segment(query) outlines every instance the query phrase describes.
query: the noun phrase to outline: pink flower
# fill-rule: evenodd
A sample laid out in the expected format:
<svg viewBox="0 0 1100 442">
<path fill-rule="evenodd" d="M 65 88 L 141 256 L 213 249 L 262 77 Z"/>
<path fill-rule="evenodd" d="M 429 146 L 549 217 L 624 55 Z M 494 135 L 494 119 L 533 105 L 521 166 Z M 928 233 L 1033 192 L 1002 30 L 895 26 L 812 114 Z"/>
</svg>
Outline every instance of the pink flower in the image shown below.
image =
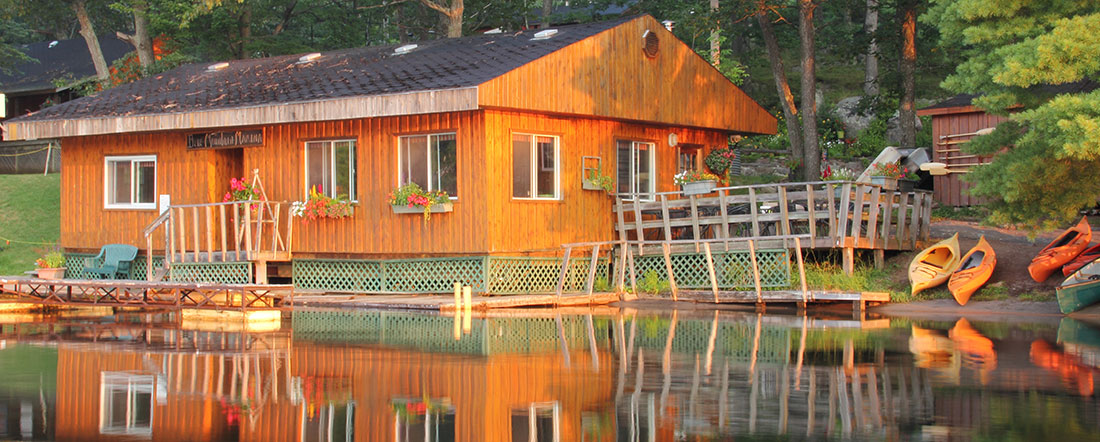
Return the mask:
<svg viewBox="0 0 1100 442">
<path fill-rule="evenodd" d="M 232 195 L 230 192 L 226 192 L 226 193 L 224 196 L 223 202 L 228 202 L 232 200 Z"/>
</svg>

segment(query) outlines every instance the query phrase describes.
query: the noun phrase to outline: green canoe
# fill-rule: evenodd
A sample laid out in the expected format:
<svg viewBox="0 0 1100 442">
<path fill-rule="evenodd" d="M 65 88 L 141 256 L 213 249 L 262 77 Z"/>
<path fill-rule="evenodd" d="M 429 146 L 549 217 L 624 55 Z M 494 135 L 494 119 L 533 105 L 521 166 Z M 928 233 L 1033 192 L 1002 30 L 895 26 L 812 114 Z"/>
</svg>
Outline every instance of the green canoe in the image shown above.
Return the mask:
<svg viewBox="0 0 1100 442">
<path fill-rule="evenodd" d="M 1065 280 L 1056 290 L 1059 306 L 1063 314 L 1068 314 L 1079 310 L 1090 305 L 1100 302 L 1100 261 L 1094 261 L 1082 267 L 1076 272 Z"/>
</svg>

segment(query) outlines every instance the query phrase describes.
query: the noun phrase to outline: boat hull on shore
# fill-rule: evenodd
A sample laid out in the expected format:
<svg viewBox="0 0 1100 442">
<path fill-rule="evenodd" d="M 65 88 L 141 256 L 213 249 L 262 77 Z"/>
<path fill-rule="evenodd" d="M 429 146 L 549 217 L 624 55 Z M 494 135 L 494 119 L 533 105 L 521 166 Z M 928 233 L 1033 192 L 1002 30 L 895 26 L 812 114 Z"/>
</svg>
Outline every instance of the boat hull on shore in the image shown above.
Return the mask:
<svg viewBox="0 0 1100 442">
<path fill-rule="evenodd" d="M 1091 229 L 1085 216 L 1078 224 L 1068 229 L 1039 252 L 1028 267 L 1028 271 L 1035 282 L 1043 282 L 1055 271 L 1082 253 L 1091 240 Z"/>
<path fill-rule="evenodd" d="M 958 234 L 931 246 L 920 252 L 910 264 L 908 273 L 913 295 L 929 288 L 935 287 L 946 282 L 959 263 L 959 255 Z"/>
<path fill-rule="evenodd" d="M 978 242 L 962 259 L 958 270 L 951 274 L 948 284 L 948 288 L 957 302 L 961 305 L 965 305 L 973 294 L 989 280 L 996 266 L 996 255 L 992 247 L 982 235 Z"/>
<path fill-rule="evenodd" d="M 1059 307 L 1064 314 L 1072 313 L 1090 305 L 1100 302 L 1100 261 L 1094 261 L 1080 269 L 1064 281 L 1056 290 Z"/>
</svg>

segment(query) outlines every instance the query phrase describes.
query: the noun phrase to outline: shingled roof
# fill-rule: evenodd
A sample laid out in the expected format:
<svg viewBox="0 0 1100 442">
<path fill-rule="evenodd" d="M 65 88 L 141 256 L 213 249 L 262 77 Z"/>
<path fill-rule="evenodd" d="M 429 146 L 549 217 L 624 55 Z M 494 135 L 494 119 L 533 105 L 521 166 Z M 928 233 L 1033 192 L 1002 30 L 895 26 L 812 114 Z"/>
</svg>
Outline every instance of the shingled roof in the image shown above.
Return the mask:
<svg viewBox="0 0 1100 442">
<path fill-rule="evenodd" d="M 78 119 L 182 113 L 329 100 L 348 97 L 373 96 L 474 87 L 566 46 L 616 26 L 633 18 L 559 27 L 557 34 L 545 39 L 533 39 L 536 30 L 513 33 L 490 34 L 422 42 L 410 52 L 400 55 L 395 53 L 396 45 L 366 47 L 324 52 L 315 61 L 299 63 L 300 54 L 228 62 L 228 66 L 218 70 L 209 70 L 213 63 L 190 64 L 143 80 L 109 89 L 96 95 L 53 106 L 12 121 L 19 122 L 66 119 Z"/>
<path fill-rule="evenodd" d="M 53 81 L 69 78 L 74 80 L 96 75 L 95 69 L 85 41 L 81 38 L 67 40 L 47 41 L 21 45 L 18 49 L 33 60 L 22 61 L 13 66 L 9 73 L 0 73 L 0 92 L 11 95 L 40 92 L 53 92 L 58 89 Z M 134 49 L 130 44 L 116 38 L 103 36 L 99 38 L 101 49 L 108 64 L 112 63 Z"/>
</svg>

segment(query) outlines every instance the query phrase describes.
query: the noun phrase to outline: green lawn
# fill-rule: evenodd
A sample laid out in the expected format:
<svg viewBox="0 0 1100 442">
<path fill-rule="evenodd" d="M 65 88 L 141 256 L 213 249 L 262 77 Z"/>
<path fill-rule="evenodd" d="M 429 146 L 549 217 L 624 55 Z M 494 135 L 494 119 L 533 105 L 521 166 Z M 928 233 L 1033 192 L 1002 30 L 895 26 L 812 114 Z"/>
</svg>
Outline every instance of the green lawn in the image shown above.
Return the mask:
<svg viewBox="0 0 1100 442">
<path fill-rule="evenodd" d="M 59 239 L 60 215 L 60 174 L 41 175 L 31 174 L 29 175 L 0 175 L 0 275 L 15 275 L 34 268 L 33 262 L 38 256 L 40 250 L 56 243 Z"/>
</svg>

